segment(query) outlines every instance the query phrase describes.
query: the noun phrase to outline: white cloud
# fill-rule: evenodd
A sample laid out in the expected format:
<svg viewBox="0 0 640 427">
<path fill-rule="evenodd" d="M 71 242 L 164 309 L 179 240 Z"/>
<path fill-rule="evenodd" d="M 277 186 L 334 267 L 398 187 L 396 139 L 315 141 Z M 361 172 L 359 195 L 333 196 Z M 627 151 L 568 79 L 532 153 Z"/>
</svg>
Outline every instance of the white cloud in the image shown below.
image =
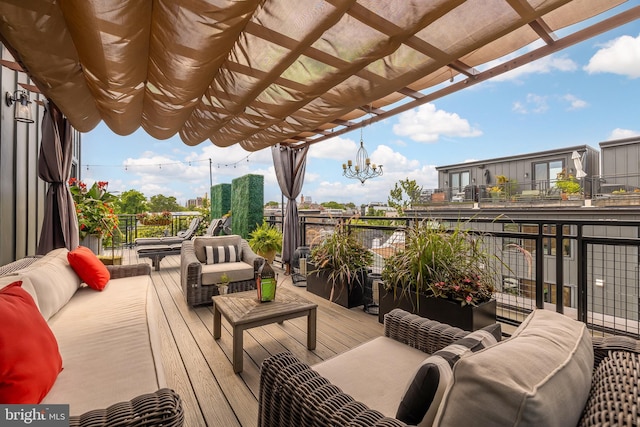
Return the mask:
<svg viewBox="0 0 640 427">
<path fill-rule="evenodd" d="M 531 74 L 547 74 L 555 71 L 566 72 L 570 72 L 575 71 L 578 67 L 574 61 L 568 58 L 551 55 L 506 72 L 491 79 L 491 81 L 515 81 L 519 80 L 525 76 Z M 486 69 L 489 69 L 502 63 L 507 62 L 515 57 L 515 55 L 508 56 L 488 63 Z"/>
<path fill-rule="evenodd" d="M 640 77 L 640 35 L 636 38 L 626 35 L 605 43 L 602 48 L 597 51 L 584 68 L 589 74 L 602 73 L 612 73 L 626 76 L 633 79 Z"/>
<path fill-rule="evenodd" d="M 416 180 L 417 184 L 426 188 L 437 188 L 437 173 L 434 165 L 421 165 L 419 161 L 410 159 L 385 145 L 379 145 L 371 155 L 372 162 L 383 163 L 383 176 L 368 179 L 363 186 L 359 181 L 343 178 L 336 174 L 334 178 L 327 179 L 328 175 L 317 175 L 312 179 L 305 179 L 305 187 L 302 192 L 306 197 L 310 196 L 314 202 L 335 201 L 341 203 L 352 202 L 358 205 L 372 201 L 386 203 L 390 191 L 396 182 L 407 178 Z"/>
<path fill-rule="evenodd" d="M 434 104 L 429 103 L 399 115 L 399 123 L 393 126 L 393 130 L 397 135 L 406 136 L 417 142 L 436 142 L 441 136 L 448 137 L 474 137 L 482 135 L 481 131 L 472 127 L 466 119 L 462 119 L 457 113 L 450 113 L 443 110 L 437 110 Z"/>
<path fill-rule="evenodd" d="M 613 140 L 629 138 L 636 136 L 640 136 L 640 131 L 636 131 L 627 129 L 615 128 L 611 133 L 607 139 L 608 140 Z"/>
<path fill-rule="evenodd" d="M 519 101 L 514 102 L 512 109 L 513 111 L 521 114 L 538 113 L 542 113 L 548 111 L 547 97 L 535 94 L 529 93 L 526 98 L 525 102 Z"/>
<path fill-rule="evenodd" d="M 392 150 L 389 146 L 383 145 L 379 145 L 370 156 L 372 163 L 381 164 L 388 170 L 408 170 L 418 168 L 420 164 L 418 160 L 411 160 L 399 153 Z"/>
<path fill-rule="evenodd" d="M 355 153 L 358 147 L 358 145 L 351 139 L 339 137 L 336 137 L 311 145 L 309 149 L 308 156 L 312 158 L 329 159 L 343 161 L 345 157 L 345 153 Z"/>
<path fill-rule="evenodd" d="M 570 105 L 569 110 L 575 110 L 585 108 L 589 105 L 587 102 L 571 94 L 567 94 L 562 97 L 563 100 L 567 101 Z"/>
</svg>

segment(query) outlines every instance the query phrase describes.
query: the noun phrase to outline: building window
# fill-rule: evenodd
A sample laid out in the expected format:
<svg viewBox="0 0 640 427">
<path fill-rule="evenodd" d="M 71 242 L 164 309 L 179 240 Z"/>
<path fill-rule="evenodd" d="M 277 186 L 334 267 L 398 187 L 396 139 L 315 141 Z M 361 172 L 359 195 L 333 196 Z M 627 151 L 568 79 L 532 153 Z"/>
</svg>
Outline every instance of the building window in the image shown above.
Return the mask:
<svg viewBox="0 0 640 427">
<path fill-rule="evenodd" d="M 470 184 L 470 172 L 468 171 L 461 172 L 451 173 L 450 172 L 449 181 L 451 185 L 452 193 L 460 192 L 464 191 L 464 188 Z"/>
<path fill-rule="evenodd" d="M 543 243 L 544 253 L 546 255 L 556 255 L 556 239 L 549 237 L 544 239 Z M 571 244 L 570 239 L 564 238 L 562 242 L 562 250 L 563 256 L 567 257 L 571 257 Z M 544 225 L 544 234 L 556 234 L 556 226 Z M 566 224 L 563 228 L 563 235 L 569 235 L 571 231 L 571 227 Z"/>
<path fill-rule="evenodd" d="M 548 283 L 543 283 L 543 301 L 549 303 L 556 304 L 557 300 L 556 288 L 557 288 L 556 284 Z M 566 307 L 575 307 L 575 302 L 573 301 L 575 293 L 573 287 L 569 285 L 565 285 L 563 288 L 562 304 Z"/>
<path fill-rule="evenodd" d="M 532 224 L 503 224 L 503 231 L 513 233 L 525 233 L 531 235 L 531 238 L 503 238 L 503 249 L 512 249 L 516 250 L 520 247 L 531 254 L 535 254 L 536 250 L 534 236 L 538 234 L 538 225 Z M 556 256 L 556 239 L 553 237 L 543 237 L 543 255 Z M 562 249 L 563 256 L 568 257 L 572 257 L 571 244 L 570 238 L 563 238 Z M 544 234 L 556 235 L 556 225 L 544 225 L 543 230 Z M 572 226 L 566 225 L 563 228 L 563 235 L 570 235 Z"/>
<path fill-rule="evenodd" d="M 563 171 L 564 167 L 564 160 L 554 160 L 554 161 L 534 163 L 533 166 L 533 179 L 536 184 L 536 188 L 542 190 L 546 190 L 553 187 L 557 179 L 557 175 Z"/>
</svg>

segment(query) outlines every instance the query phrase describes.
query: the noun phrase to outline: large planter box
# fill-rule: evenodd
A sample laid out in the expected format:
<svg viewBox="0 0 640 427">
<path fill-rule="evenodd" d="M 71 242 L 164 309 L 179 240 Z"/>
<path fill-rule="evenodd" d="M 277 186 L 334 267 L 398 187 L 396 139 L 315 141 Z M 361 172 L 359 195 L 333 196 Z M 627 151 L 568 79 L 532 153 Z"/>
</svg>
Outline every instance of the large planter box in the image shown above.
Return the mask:
<svg viewBox="0 0 640 427">
<path fill-rule="evenodd" d="M 422 295 L 416 300 L 416 294 L 406 295 L 396 295 L 395 299 L 393 293 L 386 290 L 381 285 L 379 288 L 379 322 L 383 323 L 384 315 L 394 309 L 399 308 L 426 318 L 448 324 L 469 331 L 475 331 L 496 322 L 496 299 L 476 306 L 469 305 L 462 307 L 460 303 L 439 298 L 426 297 Z"/>
<path fill-rule="evenodd" d="M 90 249 L 95 255 L 100 255 L 102 251 L 102 237 L 98 235 L 88 235 L 84 237 L 84 238 L 80 240 L 79 245 L 84 246 Z"/>
<path fill-rule="evenodd" d="M 363 305 L 363 288 L 366 282 L 366 272 L 361 273 L 360 280 L 349 287 L 343 283 L 336 283 L 332 302 L 347 308 L 357 307 Z M 328 278 L 330 270 L 317 270 L 315 265 L 308 263 L 307 268 L 308 273 L 307 278 L 307 291 L 329 300 L 331 295 L 332 285 Z"/>
</svg>

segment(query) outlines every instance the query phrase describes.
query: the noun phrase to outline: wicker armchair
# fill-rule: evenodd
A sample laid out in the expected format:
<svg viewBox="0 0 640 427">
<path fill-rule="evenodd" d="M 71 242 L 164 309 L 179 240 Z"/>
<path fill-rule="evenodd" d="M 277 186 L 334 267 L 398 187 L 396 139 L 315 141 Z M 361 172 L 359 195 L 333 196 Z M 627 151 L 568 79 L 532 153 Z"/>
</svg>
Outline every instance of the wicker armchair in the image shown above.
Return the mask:
<svg viewBox="0 0 640 427">
<path fill-rule="evenodd" d="M 199 236 L 182 244 L 181 253 L 181 283 L 187 304 L 192 306 L 212 303 L 212 296 L 219 294 L 217 284 L 220 283 L 220 278 L 223 273 L 227 274 L 231 280 L 228 292 L 237 292 L 256 289 L 255 280 L 257 269 L 265 259 L 259 256 L 251 249 L 246 240 L 237 235 L 228 236 Z M 220 246 L 223 245 L 236 245 L 241 253 L 241 261 L 216 264 L 206 264 L 205 246 Z"/>
<path fill-rule="evenodd" d="M 356 400 L 287 351 L 266 359 L 261 367 L 260 381 L 258 426 L 356 426 L 407 426 L 402 421 L 388 417 Z M 589 401 L 584 409 L 580 426 L 620 425 L 637 425 L 640 414 L 637 398 L 637 392 L 640 382 L 640 341 L 627 337 L 593 337 L 594 361 L 594 379 L 591 388 Z M 444 347 L 468 333 L 445 325 L 427 330 L 424 325 L 429 321 L 396 309 L 385 317 L 385 335 L 430 354 Z M 631 361 L 626 365 L 619 361 Z"/>
<path fill-rule="evenodd" d="M 261 370 L 259 401 L 259 417 L 258 426 L 344 426 L 348 425 L 367 426 L 406 426 L 401 421 L 383 416 L 380 412 L 368 407 L 342 391 L 289 352 L 284 352 L 264 360 Z M 443 348 L 470 333 L 458 328 L 436 322 L 396 309 L 386 315 L 384 325 L 384 335 L 429 354 Z"/>
<path fill-rule="evenodd" d="M 89 411 L 81 415 L 70 417 L 69 423 L 70 427 L 132 426 L 155 426 L 178 427 L 184 424 L 184 414 L 180 396 L 171 389 L 164 388 L 155 392 L 135 397 L 131 400 L 114 404 L 105 409 L 100 409 Z"/>
</svg>

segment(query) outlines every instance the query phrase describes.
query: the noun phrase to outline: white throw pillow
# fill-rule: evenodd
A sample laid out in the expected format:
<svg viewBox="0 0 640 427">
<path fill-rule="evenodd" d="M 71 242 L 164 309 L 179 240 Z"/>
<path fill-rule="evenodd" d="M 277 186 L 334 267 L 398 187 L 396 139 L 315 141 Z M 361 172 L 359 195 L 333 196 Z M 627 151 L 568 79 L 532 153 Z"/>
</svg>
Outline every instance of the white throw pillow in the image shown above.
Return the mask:
<svg viewBox="0 0 640 427">
<path fill-rule="evenodd" d="M 240 253 L 237 245 L 221 245 L 219 246 L 204 246 L 206 257 L 206 264 L 212 264 L 232 262 L 240 262 Z"/>
</svg>

